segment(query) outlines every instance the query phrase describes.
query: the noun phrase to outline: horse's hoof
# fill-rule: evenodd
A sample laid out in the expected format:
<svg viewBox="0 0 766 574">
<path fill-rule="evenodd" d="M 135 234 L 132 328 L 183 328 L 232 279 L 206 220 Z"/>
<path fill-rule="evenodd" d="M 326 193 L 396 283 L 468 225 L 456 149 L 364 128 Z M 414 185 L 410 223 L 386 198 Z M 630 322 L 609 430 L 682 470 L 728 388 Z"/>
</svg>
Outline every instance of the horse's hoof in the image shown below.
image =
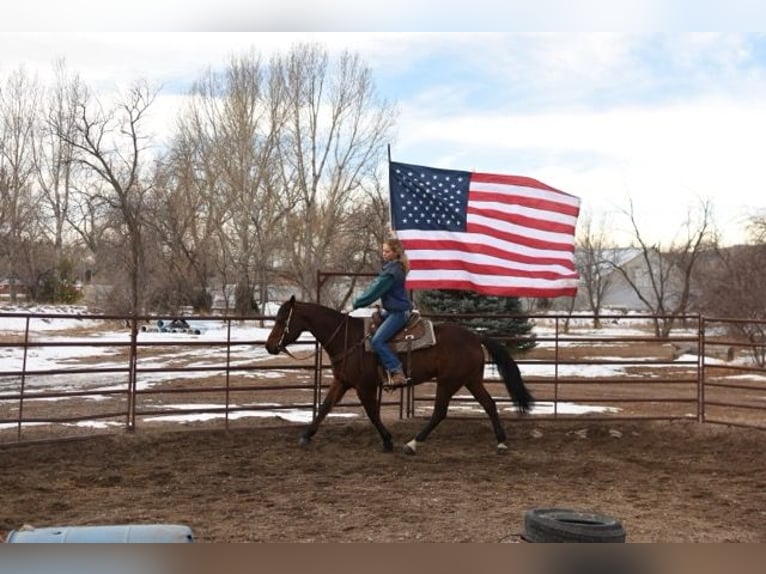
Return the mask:
<svg viewBox="0 0 766 574">
<path fill-rule="evenodd" d="M 416 450 L 418 442 L 414 439 L 404 445 L 403 450 L 405 454 L 412 455 L 416 454 Z"/>
<path fill-rule="evenodd" d="M 309 445 L 311 441 L 310 437 L 305 436 L 301 436 L 299 440 L 299 445 L 303 447 L 307 446 Z"/>
<path fill-rule="evenodd" d="M 389 441 L 383 443 L 382 451 L 386 453 L 391 452 L 393 452 L 393 443 Z"/>
<path fill-rule="evenodd" d="M 405 454 L 415 454 L 415 452 L 418 448 L 419 443 L 421 442 L 419 440 L 414 438 L 411 441 L 404 445 L 404 450 Z"/>
<path fill-rule="evenodd" d="M 499 454 L 506 454 L 509 450 L 507 445 L 504 443 L 498 443 L 496 447 L 496 453 Z"/>
</svg>

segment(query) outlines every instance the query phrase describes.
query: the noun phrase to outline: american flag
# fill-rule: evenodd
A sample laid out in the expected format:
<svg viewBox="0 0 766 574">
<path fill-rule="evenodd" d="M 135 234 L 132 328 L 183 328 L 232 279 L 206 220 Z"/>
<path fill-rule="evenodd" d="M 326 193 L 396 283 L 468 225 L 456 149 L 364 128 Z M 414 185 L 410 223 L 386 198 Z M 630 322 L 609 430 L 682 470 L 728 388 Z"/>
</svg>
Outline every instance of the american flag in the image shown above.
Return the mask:
<svg viewBox="0 0 766 574">
<path fill-rule="evenodd" d="M 579 277 L 574 265 L 574 237 L 580 202 L 578 198 L 528 177 L 449 170 L 394 162 L 390 162 L 389 173 L 392 226 L 405 249 L 412 267 L 406 281 L 408 289 L 458 289 L 499 296 L 532 297 L 575 296 Z"/>
</svg>

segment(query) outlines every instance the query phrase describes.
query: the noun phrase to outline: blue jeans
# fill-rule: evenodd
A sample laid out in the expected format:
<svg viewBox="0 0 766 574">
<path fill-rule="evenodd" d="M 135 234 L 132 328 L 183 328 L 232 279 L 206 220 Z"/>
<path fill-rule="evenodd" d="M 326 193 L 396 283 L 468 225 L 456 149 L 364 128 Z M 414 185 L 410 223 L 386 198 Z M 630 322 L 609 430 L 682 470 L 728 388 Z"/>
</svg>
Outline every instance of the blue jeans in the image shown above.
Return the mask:
<svg viewBox="0 0 766 574">
<path fill-rule="evenodd" d="M 382 311 L 383 321 L 377 329 L 371 339 L 371 345 L 378 356 L 385 369 L 389 372 L 402 371 L 402 365 L 397 355 L 389 347 L 388 342 L 406 323 L 409 317 L 410 311 L 396 311 L 392 312 Z"/>
</svg>

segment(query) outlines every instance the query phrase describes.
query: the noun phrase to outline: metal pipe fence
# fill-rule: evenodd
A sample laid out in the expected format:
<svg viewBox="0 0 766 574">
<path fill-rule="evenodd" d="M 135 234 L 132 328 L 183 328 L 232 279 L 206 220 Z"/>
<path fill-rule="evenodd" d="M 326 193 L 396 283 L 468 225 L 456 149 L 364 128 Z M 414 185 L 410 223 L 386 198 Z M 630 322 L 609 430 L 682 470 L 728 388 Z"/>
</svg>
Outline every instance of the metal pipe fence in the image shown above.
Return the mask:
<svg viewBox="0 0 766 574">
<path fill-rule="evenodd" d="M 736 318 L 720 318 L 702 317 L 701 328 L 704 335 L 701 339 L 702 372 L 699 401 L 700 421 L 766 429 L 766 321 Z"/>
<path fill-rule="evenodd" d="M 313 417 L 328 385 L 329 360 L 309 337 L 300 340 L 299 360 L 264 353 L 265 335 L 273 316 L 243 317 L 201 316 L 187 319 L 217 326 L 200 335 L 172 332 L 154 335 L 141 329 L 156 322 L 158 317 L 61 314 L 0 313 L 0 444 L 60 439 L 84 435 L 149 428 L 179 419 L 181 425 L 224 427 L 291 421 L 304 422 Z M 766 355 L 766 340 L 758 333 L 766 324 L 756 321 L 683 316 L 684 328 L 665 338 L 652 333 L 653 315 L 602 315 L 599 320 L 609 328 L 593 329 L 594 316 L 531 315 L 537 344 L 529 351 L 514 354 L 527 383 L 538 401 L 530 421 L 540 418 L 603 420 L 686 420 L 766 428 L 766 367 L 758 361 Z M 428 416 L 434 396 L 433 382 L 382 396 L 382 408 L 392 417 Z M 487 385 L 506 421 L 519 420 L 497 374 L 488 366 Z M 459 394 L 453 400 L 449 416 L 483 416 L 472 396 Z M 347 397 L 333 412 L 339 415 L 365 416 L 354 396 Z M 49 330 L 62 321 L 75 322 L 75 328 Z M 476 316 L 452 316 L 433 318 L 457 320 Z M 21 329 L 6 329 L 11 322 L 24 324 Z M 507 337 L 509 346 L 519 342 Z"/>
<path fill-rule="evenodd" d="M 620 315 L 599 316 L 602 322 L 611 324 L 612 329 L 595 329 L 591 327 L 595 316 L 541 315 L 530 316 L 540 334 L 535 337 L 536 347 L 531 351 L 513 354 L 536 400 L 539 412 L 545 408 L 546 417 L 558 419 L 586 417 L 590 420 L 653 419 L 699 419 L 698 390 L 701 379 L 701 368 L 699 356 L 698 316 L 684 317 L 686 323 L 692 322 L 682 333 L 661 338 L 650 332 L 653 315 Z M 511 401 L 499 380 L 491 380 L 495 384 L 490 391 L 504 410 L 512 411 Z M 425 404 L 433 400 L 433 395 L 415 397 L 415 402 Z M 633 331 L 649 330 L 646 335 L 636 336 Z M 458 400 L 473 401 L 471 396 L 460 396 Z M 510 346 L 520 342 L 507 337 Z M 494 320 L 513 316 L 493 315 Z M 630 332 L 621 335 L 620 330 Z"/>
</svg>

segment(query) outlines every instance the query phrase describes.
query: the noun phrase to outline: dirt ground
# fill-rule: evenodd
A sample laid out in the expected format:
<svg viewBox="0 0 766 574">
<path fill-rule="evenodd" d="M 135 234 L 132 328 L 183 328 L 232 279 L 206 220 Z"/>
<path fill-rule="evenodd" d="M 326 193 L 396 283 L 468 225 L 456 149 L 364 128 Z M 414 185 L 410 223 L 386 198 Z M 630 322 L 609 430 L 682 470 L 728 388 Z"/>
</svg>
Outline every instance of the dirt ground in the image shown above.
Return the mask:
<svg viewBox="0 0 766 574">
<path fill-rule="evenodd" d="M 0 540 L 21 527 L 176 523 L 190 526 L 198 542 L 521 542 L 525 510 L 543 507 L 558 507 L 606 514 L 623 522 L 628 542 L 766 542 L 766 431 L 695 422 L 696 385 L 638 385 L 609 381 L 609 394 L 627 399 L 661 396 L 668 402 L 619 404 L 622 416 L 690 416 L 679 422 L 607 420 L 553 420 L 504 418 L 511 449 L 504 455 L 496 455 L 489 420 L 483 416 L 461 417 L 456 408 L 412 457 L 400 448 L 426 423 L 422 416 L 400 421 L 392 407 L 385 421 L 395 438 L 395 452 L 383 454 L 377 433 L 363 416 L 350 419 L 327 419 L 308 448 L 297 445 L 303 424 L 252 418 L 239 419 L 229 430 L 200 423 L 140 423 L 135 432 L 78 430 L 84 436 L 57 442 L 0 445 Z M 58 416 L 81 414 L 79 402 L 27 402 L 25 414 L 43 416 L 53 408 Z M 301 390 L 279 395 L 237 396 L 241 404 L 263 401 L 287 404 L 309 400 Z M 605 395 L 604 386 L 577 384 L 559 400 L 588 400 Z M 25 428 L 25 438 L 56 436 L 51 426 Z M 650 356 L 645 348 L 628 347 L 608 354 Z M 536 398 L 544 398 L 547 387 L 531 385 Z M 763 393 L 753 389 L 754 396 L 740 402 L 762 401 Z M 121 412 L 120 407 L 101 401 L 100 408 Z M 711 388 L 707 395 L 715 399 L 724 390 Z M 642 380 L 653 380 L 651 373 L 641 371 Z M 681 368 L 674 376 L 688 377 Z M 761 411 L 749 410 L 757 418 Z"/>
<path fill-rule="evenodd" d="M 199 542 L 520 542 L 525 510 L 537 507 L 560 507 L 604 513 L 622 521 L 629 542 L 766 542 L 766 431 L 692 422 L 515 421 L 506 419 L 510 450 L 506 455 L 495 454 L 493 436 L 487 419 L 448 417 L 413 457 L 400 449 L 424 423 L 423 418 L 387 421 L 397 443 L 394 453 L 382 453 L 377 434 L 366 420 L 326 421 L 308 448 L 297 445 L 301 425 L 256 423 L 228 430 L 144 430 L 52 443 L 8 445 L 0 449 L 0 537 L 23 525 L 52 526 L 177 523 L 190 526 Z"/>
</svg>

